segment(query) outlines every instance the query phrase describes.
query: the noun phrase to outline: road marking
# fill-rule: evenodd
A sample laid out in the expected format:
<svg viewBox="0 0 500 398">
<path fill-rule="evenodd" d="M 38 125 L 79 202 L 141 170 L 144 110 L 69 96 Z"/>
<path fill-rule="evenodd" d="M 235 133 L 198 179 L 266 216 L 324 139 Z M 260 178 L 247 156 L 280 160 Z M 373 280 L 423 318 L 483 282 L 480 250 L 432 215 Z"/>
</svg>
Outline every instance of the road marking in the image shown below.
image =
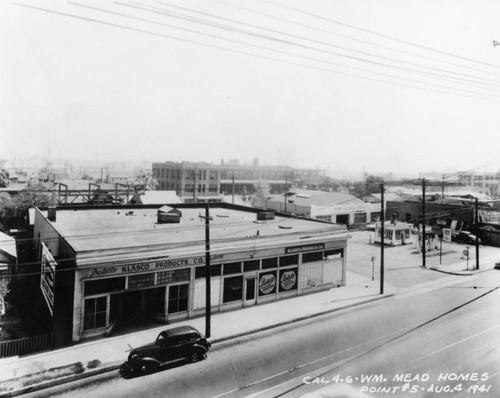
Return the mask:
<svg viewBox="0 0 500 398">
<path fill-rule="evenodd" d="M 395 298 L 398 299 L 406 299 L 406 298 L 425 293 L 444 287 L 455 285 L 464 282 L 463 278 L 459 276 L 453 276 L 445 279 L 441 279 L 436 281 L 425 282 L 411 287 L 407 289 L 401 293 L 396 293 Z M 478 276 L 467 277 L 467 282 L 473 281 L 478 279 Z"/>
<path fill-rule="evenodd" d="M 214 398 L 218 398 L 229 395 L 242 390 L 249 388 L 266 381 L 295 371 L 314 364 L 358 348 L 362 347 L 362 346 L 378 342 L 380 340 L 386 339 L 393 335 L 397 335 L 406 332 L 413 327 L 406 327 L 408 328 L 403 328 L 388 334 L 362 343 L 345 349 L 341 351 L 334 353 L 307 363 L 302 364 L 295 367 L 253 382 L 229 391 L 220 394 L 213 397 Z M 335 363 L 316 370 L 315 372 L 322 371 L 333 366 L 336 367 L 345 362 L 347 362 L 359 355 L 361 355 L 358 353 Z M 286 381 L 247 397 L 255 396 L 263 392 L 284 384 L 288 383 L 297 379 L 303 379 L 302 375 Z"/>
<path fill-rule="evenodd" d="M 436 354 L 443 351 L 455 346 L 480 335 L 488 332 L 495 329 L 500 328 L 500 325 L 496 325 L 489 328 L 460 340 L 434 351 L 426 355 L 419 358 L 419 360 L 427 358 Z"/>
</svg>

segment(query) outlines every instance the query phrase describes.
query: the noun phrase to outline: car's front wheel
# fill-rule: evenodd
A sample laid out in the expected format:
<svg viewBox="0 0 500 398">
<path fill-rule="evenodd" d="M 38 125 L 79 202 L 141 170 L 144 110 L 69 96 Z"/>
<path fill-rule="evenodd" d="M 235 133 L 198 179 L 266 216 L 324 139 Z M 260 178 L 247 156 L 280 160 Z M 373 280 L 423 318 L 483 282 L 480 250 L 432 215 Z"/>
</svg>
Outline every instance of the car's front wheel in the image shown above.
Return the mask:
<svg viewBox="0 0 500 398">
<path fill-rule="evenodd" d="M 190 356 L 191 363 L 192 362 L 196 362 L 201 360 L 202 358 L 203 360 L 203 353 L 199 350 L 193 350 Z"/>
<path fill-rule="evenodd" d="M 147 374 L 155 372 L 158 368 L 158 365 L 153 363 L 148 363 L 150 362 L 146 363 L 141 364 L 141 365 L 140 369 L 143 374 Z"/>
</svg>

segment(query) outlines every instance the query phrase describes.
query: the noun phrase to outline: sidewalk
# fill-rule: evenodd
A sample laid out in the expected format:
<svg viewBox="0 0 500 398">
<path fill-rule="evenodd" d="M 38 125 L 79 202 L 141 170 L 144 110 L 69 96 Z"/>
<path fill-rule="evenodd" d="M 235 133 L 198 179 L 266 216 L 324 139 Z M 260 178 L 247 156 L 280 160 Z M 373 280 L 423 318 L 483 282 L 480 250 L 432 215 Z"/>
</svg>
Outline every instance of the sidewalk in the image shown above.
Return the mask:
<svg viewBox="0 0 500 398">
<path fill-rule="evenodd" d="M 496 268 L 498 268 L 497 264 L 500 264 L 500 251 L 496 248 L 487 248 L 491 250 L 485 250 L 481 246 L 479 269 L 477 269 L 476 264 L 475 250 L 471 249 L 469 253 L 469 258 L 463 255 L 462 256 L 459 261 L 430 266 L 429 269 L 454 275 L 471 275 Z"/>
<path fill-rule="evenodd" d="M 74 380 L 109 371 L 117 370 L 126 359 L 131 348 L 154 341 L 160 331 L 173 325 L 167 325 L 145 331 L 78 344 L 71 347 L 29 356 L 0 359 L 0 397 L 9 397 L 23 394 L 28 391 L 32 392 Z M 211 334 L 212 350 L 217 349 L 216 343 L 250 334 L 336 311 L 390 297 L 395 293 L 391 286 L 384 286 L 384 294 L 380 295 L 380 283 L 347 271 L 347 286 L 336 288 L 321 292 L 228 312 L 213 314 L 211 318 Z M 205 329 L 205 317 L 175 323 L 175 325 L 189 324 L 204 333 Z"/>
</svg>

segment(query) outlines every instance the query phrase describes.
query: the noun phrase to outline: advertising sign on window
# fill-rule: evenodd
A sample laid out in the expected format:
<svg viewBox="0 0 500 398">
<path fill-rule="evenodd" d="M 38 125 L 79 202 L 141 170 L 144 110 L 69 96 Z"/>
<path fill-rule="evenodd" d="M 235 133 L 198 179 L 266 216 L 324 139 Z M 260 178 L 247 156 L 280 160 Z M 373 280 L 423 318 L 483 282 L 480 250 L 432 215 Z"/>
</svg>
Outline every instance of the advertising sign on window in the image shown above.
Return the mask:
<svg viewBox="0 0 500 398">
<path fill-rule="evenodd" d="M 280 270 L 280 278 L 279 291 L 281 292 L 293 290 L 297 289 L 297 268 L 292 268 L 294 269 L 288 269 Z"/>
<path fill-rule="evenodd" d="M 260 274 L 259 285 L 259 294 L 260 296 L 275 293 L 276 289 L 276 271 L 272 271 L 274 272 L 262 273 Z"/>
</svg>

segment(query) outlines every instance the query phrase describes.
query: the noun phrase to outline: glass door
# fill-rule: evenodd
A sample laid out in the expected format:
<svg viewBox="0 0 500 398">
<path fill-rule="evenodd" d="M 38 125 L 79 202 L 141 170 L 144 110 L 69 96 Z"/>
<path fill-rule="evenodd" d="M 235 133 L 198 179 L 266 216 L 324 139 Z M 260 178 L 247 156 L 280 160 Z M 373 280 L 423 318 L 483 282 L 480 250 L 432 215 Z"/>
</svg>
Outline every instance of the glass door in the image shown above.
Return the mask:
<svg viewBox="0 0 500 398">
<path fill-rule="evenodd" d="M 250 278 L 245 278 L 244 289 L 245 287 L 244 298 L 245 296 L 244 304 L 245 306 L 254 305 L 256 302 L 256 296 L 257 278 L 255 277 L 248 277 Z"/>
</svg>

